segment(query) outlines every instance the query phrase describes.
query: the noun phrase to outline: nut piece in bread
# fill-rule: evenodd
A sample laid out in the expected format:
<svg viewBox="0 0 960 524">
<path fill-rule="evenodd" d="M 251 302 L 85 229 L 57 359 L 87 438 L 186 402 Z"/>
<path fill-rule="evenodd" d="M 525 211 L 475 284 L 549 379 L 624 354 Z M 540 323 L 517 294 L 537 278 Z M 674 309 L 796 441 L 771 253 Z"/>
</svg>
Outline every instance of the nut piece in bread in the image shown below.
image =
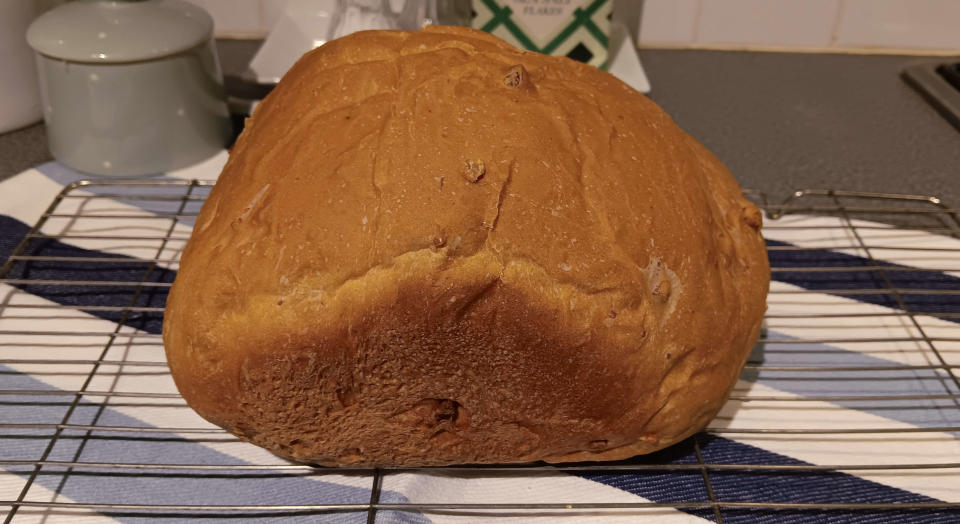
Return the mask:
<svg viewBox="0 0 960 524">
<path fill-rule="evenodd" d="M 718 159 L 680 129 L 655 104 L 609 74 L 578 62 L 518 50 L 487 34 L 461 28 L 431 27 L 418 32 L 360 31 L 305 54 L 254 112 L 199 216 L 167 304 L 163 336 L 171 372 L 184 399 L 204 418 L 280 455 L 322 465 L 428 465 L 620 459 L 661 449 L 702 429 L 724 403 L 759 332 L 770 277 L 759 214 Z"/>
</svg>

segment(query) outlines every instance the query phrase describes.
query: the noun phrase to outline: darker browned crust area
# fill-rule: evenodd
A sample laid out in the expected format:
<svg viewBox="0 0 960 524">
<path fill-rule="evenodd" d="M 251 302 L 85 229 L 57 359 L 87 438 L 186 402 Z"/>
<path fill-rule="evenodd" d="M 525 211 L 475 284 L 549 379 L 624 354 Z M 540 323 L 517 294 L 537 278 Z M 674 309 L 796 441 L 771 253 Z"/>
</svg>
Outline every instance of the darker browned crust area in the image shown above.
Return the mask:
<svg viewBox="0 0 960 524">
<path fill-rule="evenodd" d="M 364 32 L 336 41 L 305 55 L 255 112 L 197 221 L 167 305 L 164 340 L 172 374 L 185 400 L 204 418 L 280 455 L 324 465 L 425 465 L 618 459 L 663 448 L 701 429 L 720 409 L 758 335 L 769 278 L 759 211 L 744 199 L 729 173 L 715 157 L 676 127 L 653 103 L 605 73 L 572 61 L 519 51 L 486 34 L 464 29 L 438 27 L 419 32 Z"/>
</svg>

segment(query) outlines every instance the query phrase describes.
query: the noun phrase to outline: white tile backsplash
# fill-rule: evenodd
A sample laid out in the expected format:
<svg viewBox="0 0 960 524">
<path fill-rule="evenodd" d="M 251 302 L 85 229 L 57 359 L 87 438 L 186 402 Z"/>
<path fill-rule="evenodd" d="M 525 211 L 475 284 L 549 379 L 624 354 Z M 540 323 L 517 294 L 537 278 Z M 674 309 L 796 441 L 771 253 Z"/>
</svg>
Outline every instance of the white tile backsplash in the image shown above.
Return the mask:
<svg viewBox="0 0 960 524">
<path fill-rule="evenodd" d="M 289 0 L 260 0 L 261 8 L 261 18 L 262 28 L 266 34 L 274 27 L 279 20 Z"/>
<path fill-rule="evenodd" d="M 960 49 L 960 30 L 955 22 L 960 19 L 960 0 L 644 0 L 639 39 L 641 44 L 680 46 L 707 46 L 831 48 L 874 47 L 890 49 Z M 289 0 L 190 0 L 206 9 L 214 18 L 216 35 L 222 37 L 264 37 L 278 20 Z M 615 0 L 621 2 L 642 0 Z"/>
<path fill-rule="evenodd" d="M 700 0 L 646 0 L 641 18 L 640 37 L 641 44 L 668 44 L 689 43 L 695 40 L 697 18 L 700 7 Z"/>
<path fill-rule="evenodd" d="M 719 44 L 772 46 L 825 47 L 830 44 L 833 27 L 841 0 L 702 0 L 702 5 L 696 42 L 702 44 Z"/>
<path fill-rule="evenodd" d="M 260 36 L 265 34 L 262 28 L 260 0 L 188 0 L 204 9 L 214 18 L 214 31 L 216 36 Z"/>
<path fill-rule="evenodd" d="M 927 48 L 950 49 L 960 50 L 960 0 L 846 0 L 846 5 L 838 26 L 836 44 L 841 47 Z"/>
</svg>

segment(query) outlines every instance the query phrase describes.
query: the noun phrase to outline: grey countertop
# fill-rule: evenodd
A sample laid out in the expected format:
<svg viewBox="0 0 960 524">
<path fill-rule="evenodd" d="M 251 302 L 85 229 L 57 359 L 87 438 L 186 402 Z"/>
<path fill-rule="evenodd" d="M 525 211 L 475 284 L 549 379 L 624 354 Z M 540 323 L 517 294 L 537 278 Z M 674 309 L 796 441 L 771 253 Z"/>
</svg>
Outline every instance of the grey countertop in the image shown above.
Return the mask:
<svg viewBox="0 0 960 524">
<path fill-rule="evenodd" d="M 682 50 L 643 50 L 641 59 L 654 87 L 650 96 L 670 113 L 680 126 L 707 145 L 728 165 L 743 186 L 763 191 L 773 200 L 781 200 L 798 188 L 826 188 L 935 195 L 956 206 L 960 206 L 960 186 L 955 169 L 960 165 L 960 134 L 898 76 L 904 65 L 923 59 L 918 57 Z M 0 135 L 0 180 L 50 158 L 42 124 Z M 218 45 L 226 74 L 240 74 L 258 47 L 257 41 L 219 41 Z"/>
<path fill-rule="evenodd" d="M 799 188 L 841 189 L 940 196 L 949 204 L 960 207 L 960 131 L 956 130 L 899 77 L 904 66 L 924 58 L 897 56 L 654 50 L 642 52 L 641 59 L 654 87 L 650 96 L 668 112 L 682 128 L 701 141 L 725 162 L 743 186 L 761 190 L 774 200 L 780 200 Z"/>
</svg>

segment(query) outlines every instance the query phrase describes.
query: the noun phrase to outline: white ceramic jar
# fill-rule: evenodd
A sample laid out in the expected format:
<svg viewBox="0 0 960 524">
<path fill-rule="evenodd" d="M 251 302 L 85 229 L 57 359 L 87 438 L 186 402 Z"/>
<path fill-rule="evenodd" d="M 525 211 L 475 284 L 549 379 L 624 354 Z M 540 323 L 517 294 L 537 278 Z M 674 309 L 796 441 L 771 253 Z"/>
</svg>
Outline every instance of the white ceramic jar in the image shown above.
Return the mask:
<svg viewBox="0 0 960 524">
<path fill-rule="evenodd" d="M 163 172 L 194 164 L 222 150 L 230 137 L 230 123 L 220 67 L 212 41 L 213 20 L 203 9 L 181 0 L 150 0 L 132 1 L 80 0 L 59 6 L 36 19 L 27 32 L 27 40 L 36 52 L 43 110 L 51 152 L 57 160 L 80 171 L 104 175 L 143 175 Z"/>
</svg>

